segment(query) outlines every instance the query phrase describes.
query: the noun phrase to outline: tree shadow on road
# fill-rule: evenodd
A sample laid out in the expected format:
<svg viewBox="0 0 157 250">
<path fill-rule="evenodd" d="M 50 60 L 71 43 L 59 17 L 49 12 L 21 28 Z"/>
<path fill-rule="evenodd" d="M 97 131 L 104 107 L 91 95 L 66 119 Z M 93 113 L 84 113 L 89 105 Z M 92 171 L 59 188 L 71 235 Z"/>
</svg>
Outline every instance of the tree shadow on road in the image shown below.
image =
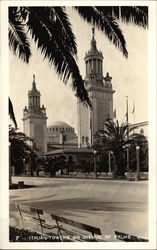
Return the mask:
<svg viewBox="0 0 157 250">
<path fill-rule="evenodd" d="M 92 211 L 103 211 L 101 212 L 108 211 L 112 211 L 141 212 L 147 212 L 147 203 L 145 202 L 128 202 L 108 201 L 99 201 L 94 198 L 73 198 L 71 199 L 54 200 L 48 201 L 42 201 L 29 202 L 29 205 L 36 207 L 42 208 L 44 210 L 51 212 L 55 210 L 60 211 L 72 210 L 83 211 L 87 211 L 85 210 Z"/>
</svg>

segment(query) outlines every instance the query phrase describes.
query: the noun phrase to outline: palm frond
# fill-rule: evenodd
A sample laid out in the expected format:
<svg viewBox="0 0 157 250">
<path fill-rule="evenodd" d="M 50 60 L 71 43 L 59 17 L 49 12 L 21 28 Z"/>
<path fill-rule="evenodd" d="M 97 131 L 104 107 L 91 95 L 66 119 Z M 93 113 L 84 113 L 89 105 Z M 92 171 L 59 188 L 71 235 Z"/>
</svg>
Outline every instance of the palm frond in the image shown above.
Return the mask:
<svg viewBox="0 0 157 250">
<path fill-rule="evenodd" d="M 106 135 L 112 135 L 116 134 L 116 124 L 112 121 L 106 121 L 104 125 L 105 126 L 105 130 L 104 131 Z"/>
<path fill-rule="evenodd" d="M 15 126 L 16 130 L 17 128 L 17 124 L 16 119 L 14 113 L 13 106 L 11 101 L 9 97 L 9 114 L 10 118 L 13 122 Z"/>
<path fill-rule="evenodd" d="M 19 132 L 17 128 L 13 128 L 10 124 L 9 127 L 9 140 L 10 142 L 14 141 L 18 141 L 25 142 L 32 141 L 34 140 L 30 137 L 26 135 L 24 134 L 26 133 L 20 132 Z"/>
<path fill-rule="evenodd" d="M 122 21 L 129 23 L 132 23 L 136 25 L 141 26 L 145 28 L 148 27 L 148 7 L 146 6 L 124 6 L 126 7 L 121 7 L 121 17 Z"/>
<path fill-rule="evenodd" d="M 29 41 L 27 37 L 25 28 L 19 16 L 17 10 L 16 12 L 14 7 L 9 7 L 9 45 L 13 52 L 21 59 L 25 62 L 28 63 L 31 55 L 30 46 Z"/>
<path fill-rule="evenodd" d="M 122 122 L 120 126 L 120 131 L 119 132 L 120 136 L 125 138 L 127 134 L 128 131 L 129 133 L 129 128 L 127 123 L 126 122 Z"/>
<path fill-rule="evenodd" d="M 135 141 L 136 142 L 146 143 L 147 141 L 147 139 L 145 135 L 139 133 L 135 133 L 131 135 L 130 138 L 130 139 Z"/>
<path fill-rule="evenodd" d="M 28 160 L 31 156 L 33 154 L 37 154 L 34 151 L 34 150 L 33 146 L 29 145 L 28 142 L 33 141 L 30 137 L 26 136 L 24 133 L 20 132 L 16 129 L 10 125 L 9 126 L 9 141 L 11 144 L 11 161 L 13 165 L 20 161 L 24 159 L 24 158 Z"/>
<path fill-rule="evenodd" d="M 127 58 L 128 57 L 128 53 L 126 47 L 126 42 L 121 30 L 119 27 L 118 23 L 116 22 L 115 18 L 109 15 L 105 15 L 102 8 L 96 7 L 81 7 L 77 6 L 75 8 L 83 19 L 90 23 L 99 29 L 103 32 L 104 32 L 107 37 L 110 41 L 111 42 L 122 51 L 123 55 Z"/>
<path fill-rule="evenodd" d="M 146 6 L 107 6 L 103 7 L 97 7 L 105 14 L 103 15 L 108 15 L 112 17 L 114 17 L 119 20 L 119 19 L 123 21 L 123 22 L 130 23 L 140 26 L 144 28 L 147 28 L 148 26 L 148 7 Z"/>
<path fill-rule="evenodd" d="M 53 8 L 55 12 L 56 18 L 55 25 L 56 27 L 57 25 L 56 30 L 58 30 L 61 36 L 61 38 L 64 42 L 66 44 L 64 45 L 69 47 L 72 54 L 76 55 L 77 53 L 77 48 L 76 39 L 74 33 L 72 31 L 71 24 L 68 17 L 66 12 L 65 11 L 63 7 L 53 7 Z"/>
<path fill-rule="evenodd" d="M 39 12 L 39 8 L 31 7 L 29 10 L 29 19 L 27 23 L 32 37 L 36 43 L 38 48 L 44 56 L 44 58 L 48 59 L 50 64 L 53 64 L 55 68 L 57 73 L 64 82 L 67 83 L 68 79 L 72 77 L 73 90 L 76 91 L 77 96 L 79 97 L 81 101 L 90 105 L 91 105 L 86 89 L 85 89 L 83 80 L 78 67 L 69 47 L 72 45 L 67 46 L 58 29 L 58 25 L 56 23 L 52 23 L 44 14 L 40 15 L 41 9 Z"/>
</svg>

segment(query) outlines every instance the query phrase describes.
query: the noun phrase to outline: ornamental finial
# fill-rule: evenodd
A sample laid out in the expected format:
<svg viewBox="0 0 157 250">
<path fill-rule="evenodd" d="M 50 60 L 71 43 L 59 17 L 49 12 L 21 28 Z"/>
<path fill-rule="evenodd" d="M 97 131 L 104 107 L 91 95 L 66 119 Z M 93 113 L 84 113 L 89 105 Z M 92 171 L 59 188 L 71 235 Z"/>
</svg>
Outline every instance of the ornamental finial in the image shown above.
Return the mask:
<svg viewBox="0 0 157 250">
<path fill-rule="evenodd" d="M 95 29 L 96 28 L 92 27 L 92 32 L 94 38 L 95 33 Z"/>
<path fill-rule="evenodd" d="M 35 74 L 33 74 L 33 82 L 35 82 Z"/>
<path fill-rule="evenodd" d="M 33 74 L 33 80 L 32 87 L 35 88 L 36 88 L 35 78 L 35 74 Z"/>
</svg>

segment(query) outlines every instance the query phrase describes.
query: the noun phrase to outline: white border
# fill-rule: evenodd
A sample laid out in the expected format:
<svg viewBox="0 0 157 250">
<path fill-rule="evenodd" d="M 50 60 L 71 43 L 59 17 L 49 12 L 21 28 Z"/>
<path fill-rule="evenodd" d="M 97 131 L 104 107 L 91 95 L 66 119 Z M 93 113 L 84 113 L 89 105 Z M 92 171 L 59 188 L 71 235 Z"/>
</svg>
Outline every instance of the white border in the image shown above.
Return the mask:
<svg viewBox="0 0 157 250">
<path fill-rule="evenodd" d="M 150 139 L 149 147 L 150 151 L 149 156 L 150 165 L 149 196 L 149 237 L 150 241 L 146 244 L 141 242 L 137 243 L 114 242 L 96 243 L 48 243 L 8 243 L 8 230 L 9 204 L 8 199 L 9 195 L 8 188 L 8 137 L 8 75 L 8 47 L 7 10 L 8 6 L 26 5 L 33 6 L 46 6 L 54 5 L 58 6 L 67 5 L 65 6 L 79 5 L 90 6 L 92 1 L 46 1 L 2 1 L 1 4 L 1 71 L 0 94 L 0 116 L 1 120 L 0 141 L 0 157 L 1 161 L 0 172 L 0 193 L 1 197 L 0 216 L 0 248 L 5 249 L 53 249 L 77 249 L 156 249 L 156 176 L 156 112 L 156 69 L 157 65 L 156 60 L 156 21 L 156 2 L 146 1 L 95 1 L 96 5 L 136 5 L 149 5 L 149 94 L 148 92 L 149 100 L 149 141 Z M 92 5 L 94 5 L 93 1 Z"/>
</svg>

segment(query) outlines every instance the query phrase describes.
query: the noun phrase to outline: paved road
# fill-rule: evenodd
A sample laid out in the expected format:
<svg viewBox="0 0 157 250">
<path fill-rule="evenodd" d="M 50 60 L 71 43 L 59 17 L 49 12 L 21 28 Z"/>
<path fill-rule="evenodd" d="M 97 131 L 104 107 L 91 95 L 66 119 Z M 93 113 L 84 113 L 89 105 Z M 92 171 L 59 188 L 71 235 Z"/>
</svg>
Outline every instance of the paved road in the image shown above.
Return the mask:
<svg viewBox="0 0 157 250">
<path fill-rule="evenodd" d="M 19 220 L 16 211 L 14 203 L 20 202 L 34 206 L 56 214 L 95 226 L 100 227 L 105 239 L 109 237 L 108 241 L 115 241 L 114 234 L 114 230 L 125 232 L 135 235 L 148 238 L 148 210 L 147 206 L 148 196 L 148 181 L 133 182 L 117 180 L 118 181 L 108 180 L 80 179 L 48 178 L 24 177 L 14 177 L 13 180 L 14 184 L 23 179 L 25 184 L 34 184 L 35 187 L 26 189 L 14 190 L 10 190 L 10 224 L 15 225 L 19 225 Z"/>
</svg>

